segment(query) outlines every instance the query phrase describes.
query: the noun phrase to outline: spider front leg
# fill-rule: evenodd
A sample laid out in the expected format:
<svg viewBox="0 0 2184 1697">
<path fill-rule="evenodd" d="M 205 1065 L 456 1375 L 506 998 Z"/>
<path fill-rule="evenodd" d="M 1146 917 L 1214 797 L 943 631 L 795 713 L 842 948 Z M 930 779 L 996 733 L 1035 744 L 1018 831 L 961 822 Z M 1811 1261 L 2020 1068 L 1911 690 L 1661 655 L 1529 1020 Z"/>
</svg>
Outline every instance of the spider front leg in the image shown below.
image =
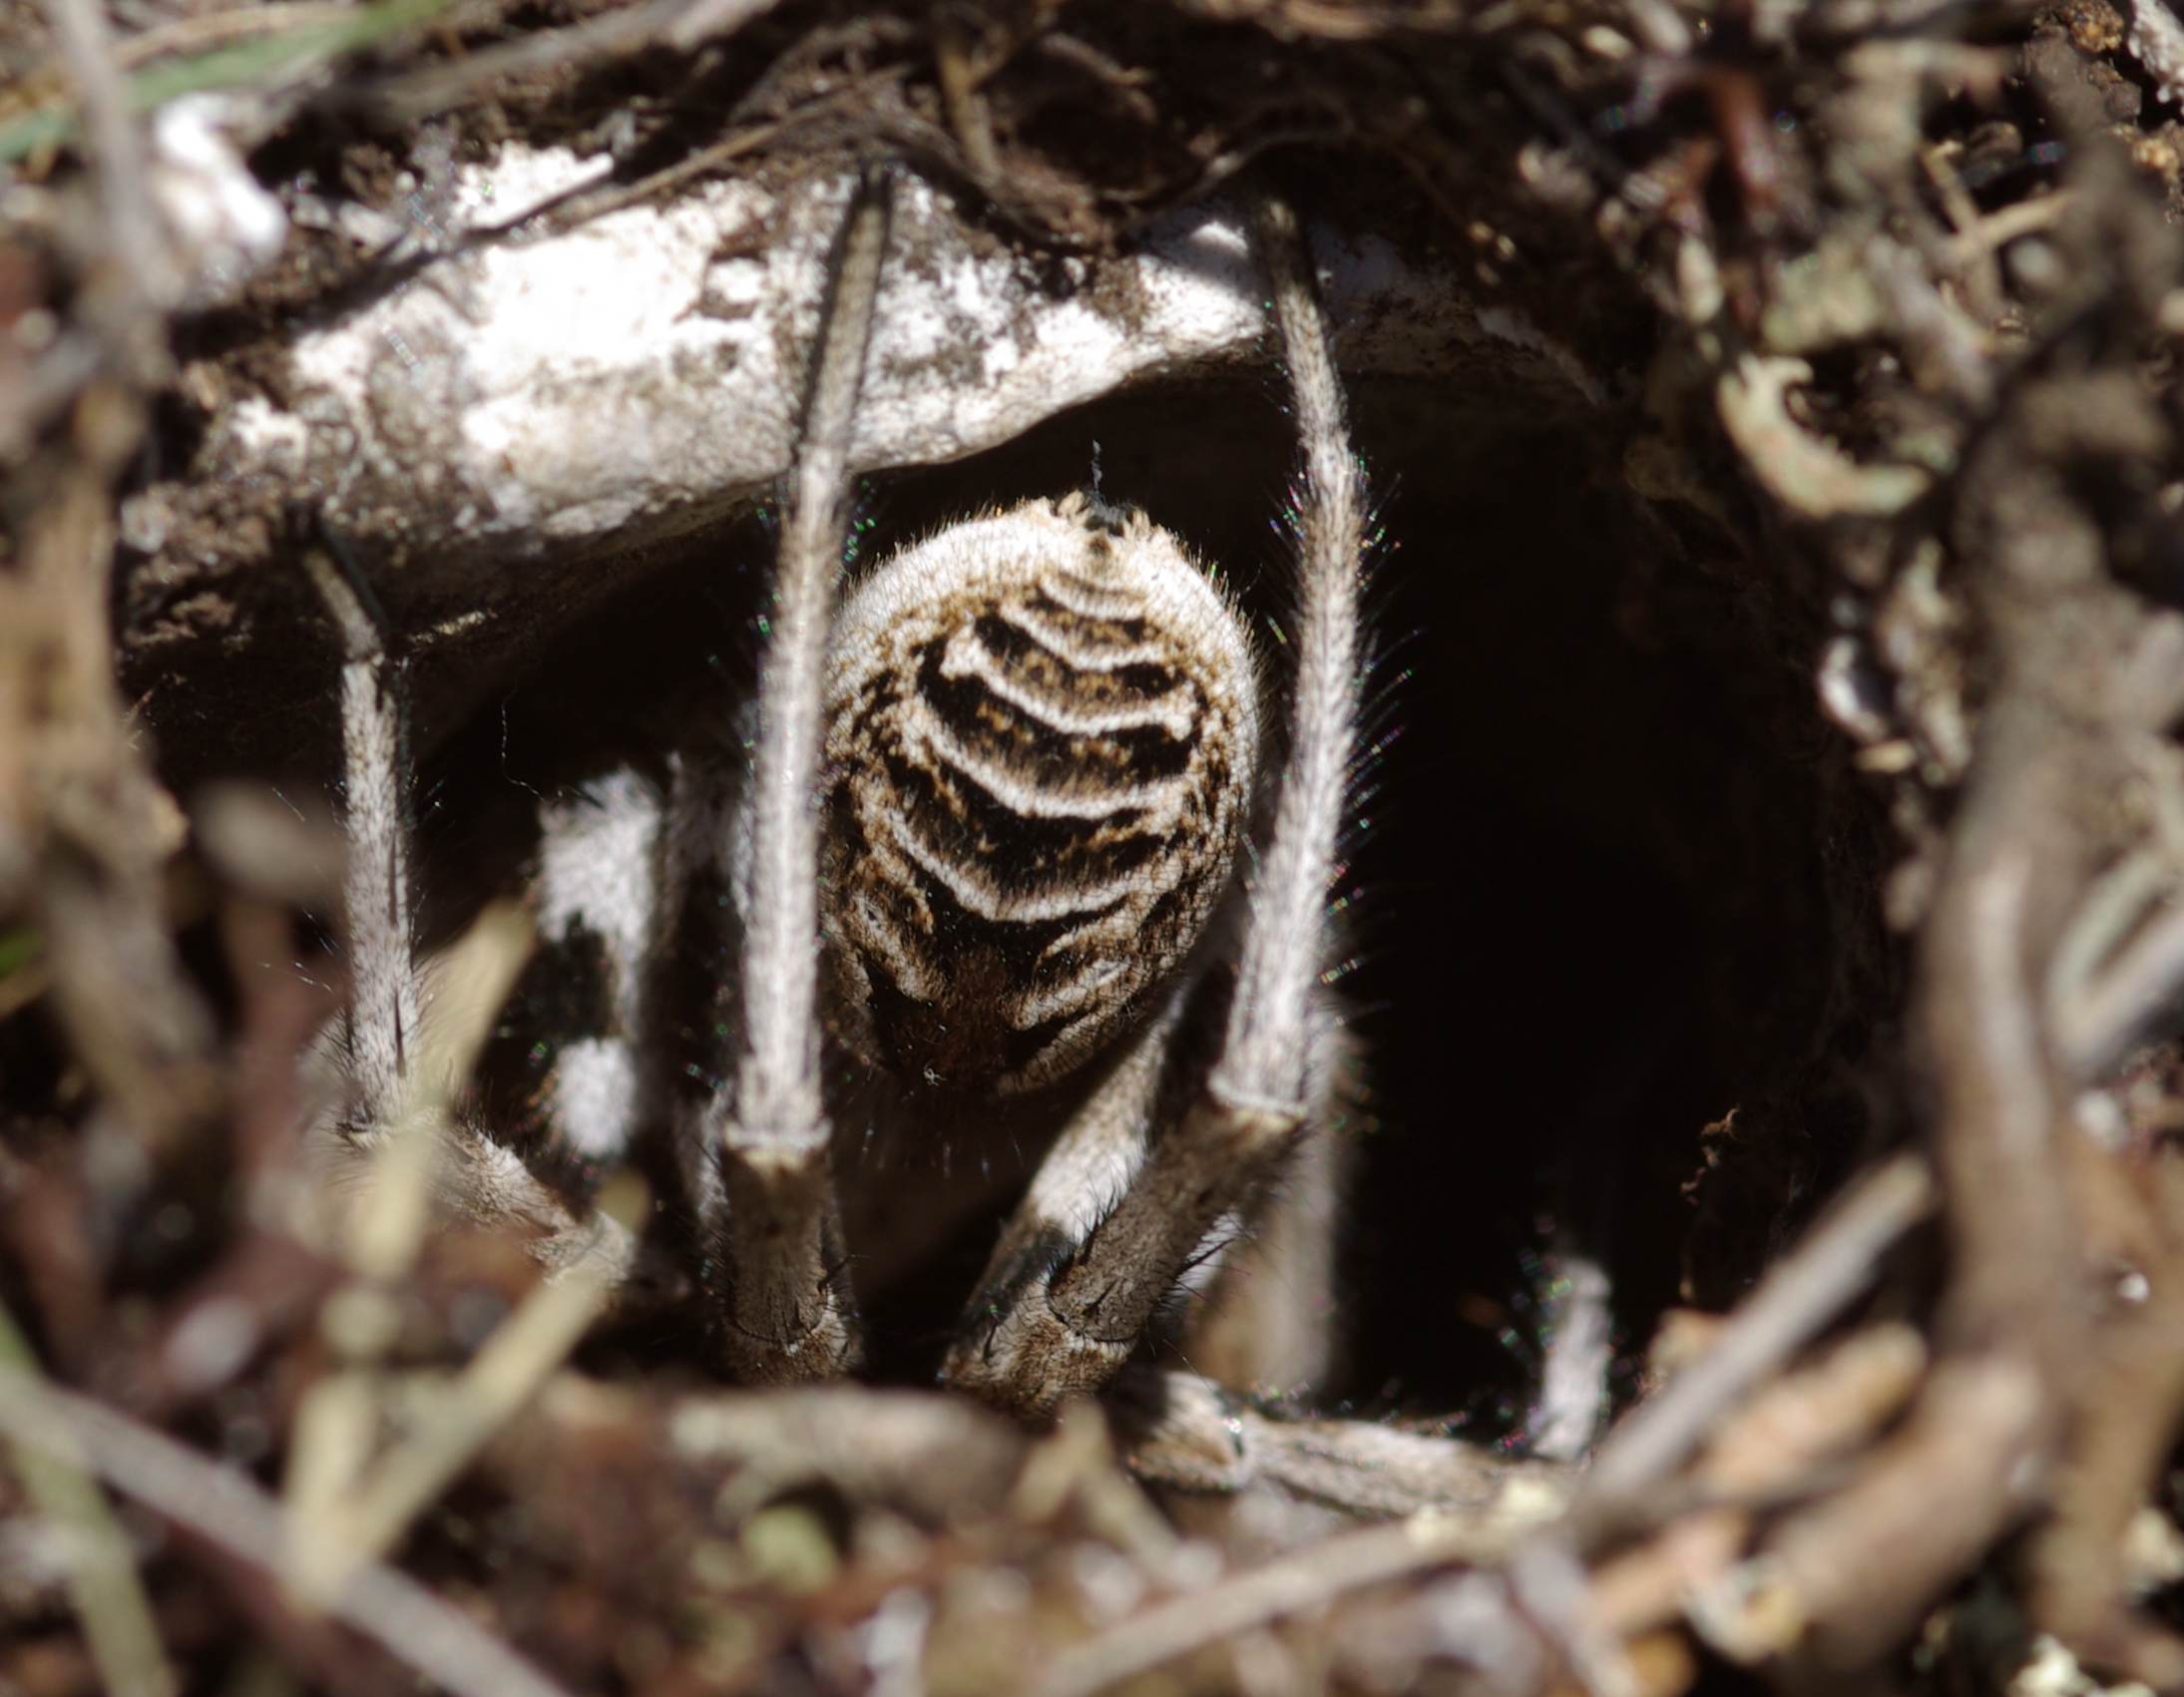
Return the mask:
<svg viewBox="0 0 2184 1697">
<path fill-rule="evenodd" d="M 1260 207 L 1255 227 L 1291 378 L 1305 463 L 1297 510 L 1301 557 L 1292 732 L 1270 837 L 1251 886 L 1233 990 L 1218 1057 L 1176 1125 L 1146 1141 L 1153 1060 L 1126 1059 L 1049 1158 L 1059 1176 L 1079 1175 L 1076 1199 L 1065 1203 L 1044 1174 L 993 1263 L 943 1371 L 950 1380 L 1024 1413 L 1046 1414 L 1071 1394 L 1097 1390 L 1113 1376 L 1189 1271 L 1253 1215 L 1308 1133 L 1331 1034 L 1322 991 L 1327 902 L 1356 742 L 1361 654 L 1359 608 L 1365 498 L 1347 434 L 1342 392 L 1295 212 L 1271 200 Z M 1077 1241 L 1056 1243 L 1054 1221 L 1079 1221 Z M 1163 1021 L 1142 1041 L 1164 1047 Z M 1145 1090 L 1125 1112 L 1114 1096 Z M 1127 1182 L 1110 1206 L 1118 1175 Z"/>
<path fill-rule="evenodd" d="M 344 902 L 351 989 L 347 1025 L 353 1094 L 350 1124 L 363 1132 L 394 1125 L 408 1104 L 410 1073 L 420 1031 L 421 991 L 412 949 L 406 766 L 402 703 L 383 636 L 383 621 L 367 601 L 367 590 L 324 552 L 314 547 L 303 556 L 306 573 L 341 636 L 340 704 L 346 786 Z"/>
<path fill-rule="evenodd" d="M 303 566 L 341 640 L 341 723 L 345 784 L 344 934 L 351 987 L 346 1016 L 319 1047 L 318 1059 L 333 1072 L 330 1095 L 310 1126 L 306 1144 L 327 1193 L 346 1207 L 379 1196 L 387 1159 L 407 1140 L 412 1164 L 395 1182 L 448 1216 L 520 1234 L 536 1261 L 552 1272 L 582 1264 L 616 1287 L 629 1279 L 636 1265 L 637 1243 L 627 1228 L 606 1214 L 581 1215 L 526 1168 L 516 1154 L 450 1109 L 509 984 L 497 974 L 467 985 L 470 994 L 435 1000 L 434 987 L 446 988 L 445 962 L 425 966 L 416 959 L 407 798 L 410 786 L 400 669 L 388 651 L 384 621 L 363 580 L 315 545 L 303 552 Z M 378 1210 L 380 1226 L 352 1233 L 351 1250 L 369 1257 L 417 1244 L 423 1218 L 399 1203 Z M 510 976 L 524 949 L 505 937 L 487 948 Z M 389 1238 L 387 1220 L 409 1222 Z"/>
<path fill-rule="evenodd" d="M 744 1382 L 769 1383 L 832 1376 L 853 1367 L 860 1350 L 857 1322 L 842 1271 L 838 1207 L 829 1168 L 830 1127 L 821 1094 L 818 994 L 818 829 L 813 800 L 818 784 L 828 633 L 847 532 L 851 433 L 887 234 L 889 191 L 885 178 L 871 177 L 854 190 L 835 255 L 781 527 L 772 635 L 760 671 L 757 738 L 748 804 L 741 986 L 742 1043 L 730 1101 L 722 1103 L 717 1127 L 721 1183 L 722 1346 L 728 1369 Z"/>
</svg>

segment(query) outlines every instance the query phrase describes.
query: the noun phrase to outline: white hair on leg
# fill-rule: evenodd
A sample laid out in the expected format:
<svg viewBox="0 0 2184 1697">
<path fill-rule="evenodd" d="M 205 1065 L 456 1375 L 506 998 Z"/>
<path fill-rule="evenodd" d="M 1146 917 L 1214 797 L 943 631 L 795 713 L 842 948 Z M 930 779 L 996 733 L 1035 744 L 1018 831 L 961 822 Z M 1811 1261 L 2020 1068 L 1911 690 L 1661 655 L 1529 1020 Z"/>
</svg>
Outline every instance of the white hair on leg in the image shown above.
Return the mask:
<svg viewBox="0 0 2184 1697">
<path fill-rule="evenodd" d="M 875 175 L 852 191 L 815 352 L 801 438 L 784 508 L 770 639 L 760 669 L 757 742 L 747 802 L 750 855 L 741 980 L 743 1046 L 721 1134 L 727 1312 L 721 1335 L 730 1368 L 749 1381 L 800 1379 L 841 1372 L 859 1353 L 856 1322 L 840 1270 L 838 1212 L 828 1165 L 829 1126 L 819 1082 L 817 792 L 824 708 L 824 670 L 834 594 L 847 536 L 851 432 L 887 237 L 891 185 Z"/>
</svg>

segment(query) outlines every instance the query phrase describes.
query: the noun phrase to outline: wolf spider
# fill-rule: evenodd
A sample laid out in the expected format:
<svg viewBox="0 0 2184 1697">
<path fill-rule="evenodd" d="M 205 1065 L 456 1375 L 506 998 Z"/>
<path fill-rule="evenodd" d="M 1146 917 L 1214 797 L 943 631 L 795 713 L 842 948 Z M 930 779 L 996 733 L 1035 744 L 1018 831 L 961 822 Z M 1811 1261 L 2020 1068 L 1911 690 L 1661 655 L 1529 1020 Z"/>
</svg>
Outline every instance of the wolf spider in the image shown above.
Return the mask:
<svg viewBox="0 0 2184 1697">
<path fill-rule="evenodd" d="M 831 1378 L 858 1367 L 863 1339 L 836 1177 L 852 1181 L 875 1077 L 917 1116 L 1047 1122 L 1048 1147 L 951 1336 L 941 1381 L 1029 1419 L 1111 1385 L 1153 1334 L 1184 1328 L 1179 1357 L 1210 1378 L 1134 1365 L 1124 1385 L 1151 1473 L 1208 1489 L 1276 1474 L 1305 1494 L 1360 1511 L 1480 1495 L 1488 1464 L 1464 1447 L 1362 1424 L 1283 1422 L 1218 1387 L 1307 1391 L 1324 1368 L 1342 1024 L 1322 981 L 1347 795 L 1359 754 L 1365 493 L 1302 233 L 1286 204 L 1262 201 L 1253 225 L 1294 404 L 1302 461 L 1293 519 L 1298 563 L 1287 731 L 1267 725 L 1268 673 L 1230 600 L 1169 533 L 1093 491 L 950 525 L 865 572 L 837 609 L 852 483 L 849 443 L 888 232 L 888 182 L 869 175 L 849 197 L 810 366 L 799 443 L 781 505 L 775 599 L 760 667 L 748 760 L 684 756 L 664 783 L 619 779 L 549 821 L 539 908 L 546 929 L 574 917 L 637 966 L 616 990 L 641 1059 L 600 1049 L 564 1058 L 554 1086 L 566 1137 L 611 1157 L 644 1120 L 666 1124 L 720 1372 L 748 1386 Z M 377 621 L 351 580 L 320 559 L 317 584 L 345 636 L 344 729 L 349 775 L 347 1099 L 324 1126 L 336 1155 L 361 1161 L 402 1117 L 425 993 L 412 953 L 398 708 Z M 441 1154 L 440 1196 L 459 1214 L 523 1232 L 549 1269 L 589 1261 L 628 1283 L 644 1257 L 631 1236 L 570 1202 L 500 1143 L 458 1126 Z M 726 910 L 728 955 L 725 1058 L 678 1056 L 655 954 L 690 951 L 693 914 Z"/>
</svg>

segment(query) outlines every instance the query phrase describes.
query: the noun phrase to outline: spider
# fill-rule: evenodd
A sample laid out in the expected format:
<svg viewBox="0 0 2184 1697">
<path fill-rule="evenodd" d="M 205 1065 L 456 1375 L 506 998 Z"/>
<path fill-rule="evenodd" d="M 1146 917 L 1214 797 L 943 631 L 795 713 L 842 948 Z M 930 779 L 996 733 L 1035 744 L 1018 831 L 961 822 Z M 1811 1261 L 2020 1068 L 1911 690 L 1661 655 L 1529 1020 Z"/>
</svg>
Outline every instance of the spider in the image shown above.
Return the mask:
<svg viewBox="0 0 2184 1697">
<path fill-rule="evenodd" d="M 734 961 L 714 996 L 730 1055 L 678 1054 L 656 961 L 616 978 L 611 995 L 645 1057 L 603 1048 L 563 1055 L 554 1087 L 566 1137 L 612 1155 L 648 1114 L 667 1121 L 720 1371 L 750 1386 L 832 1378 L 857 1368 L 864 1345 L 843 1196 L 858 1197 L 860 1129 L 876 1079 L 909 1115 L 967 1127 L 1044 1122 L 1047 1150 L 955 1325 L 941 1380 L 1030 1420 L 1112 1385 L 1153 1335 L 1183 1329 L 1185 1360 L 1220 1384 L 1307 1393 L 1324 1367 L 1334 1126 L 1344 1069 L 1340 1015 L 1322 981 L 1347 791 L 1358 756 L 1365 496 L 1327 330 L 1295 213 L 1271 197 L 1256 206 L 1254 233 L 1293 399 L 1303 465 L 1293 514 L 1298 558 L 1287 724 L 1275 722 L 1268 671 L 1228 597 L 1174 536 L 1094 490 L 959 521 L 866 570 L 837 607 L 852 485 L 849 440 L 888 235 L 889 182 L 874 172 L 850 194 L 812 352 L 799 442 L 781 505 L 775 596 L 743 760 L 686 756 L 662 782 L 621 778 L 548 818 L 539 909 L 545 929 L 580 921 L 610 956 Z M 347 1021 L 348 1098 L 325 1128 L 337 1156 L 369 1156 L 402 1118 L 425 989 L 413 958 L 398 703 L 380 627 L 359 586 L 322 559 L 312 569 L 342 635 L 353 1000 Z M 1472 1452 L 1376 1427 L 1357 1430 L 1349 1485 L 1328 1482 L 1329 1435 L 1308 1441 L 1196 1379 L 1130 1368 L 1147 1444 L 1170 1476 L 1204 1485 L 1267 1467 L 1353 1507 L 1481 1492 L 1484 1466 Z M 630 1281 L 643 1256 L 629 1234 L 572 1206 L 502 1145 L 458 1127 L 442 1160 L 441 1194 L 461 1214 L 522 1229 L 550 1269 L 589 1260 Z M 696 921 L 725 912 L 724 939 Z"/>
</svg>

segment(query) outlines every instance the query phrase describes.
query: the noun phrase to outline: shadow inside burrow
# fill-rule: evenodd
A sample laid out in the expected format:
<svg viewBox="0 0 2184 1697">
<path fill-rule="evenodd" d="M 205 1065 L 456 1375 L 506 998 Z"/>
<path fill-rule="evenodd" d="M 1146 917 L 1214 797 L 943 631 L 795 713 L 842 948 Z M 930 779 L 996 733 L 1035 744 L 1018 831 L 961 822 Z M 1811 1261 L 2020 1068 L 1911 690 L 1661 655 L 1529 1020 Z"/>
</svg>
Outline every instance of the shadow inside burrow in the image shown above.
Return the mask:
<svg viewBox="0 0 2184 1697">
<path fill-rule="evenodd" d="M 1622 1344 L 1641 1346 L 1684 1278 L 1702 1128 L 1783 1085 L 1805 1055 L 1833 962 L 1819 889 L 1823 799 L 1810 746 L 1822 735 L 1809 684 L 1776 657 L 1798 638 L 1773 628 L 1732 539 L 1704 523 L 1647 509 L 1620 479 L 1621 418 L 1545 407 L 1522 386 L 1382 380 L 1355 384 L 1356 431 L 1376 504 L 1369 716 L 1329 972 L 1357 1040 L 1363 1094 L 1344 1128 L 1356 1155 L 1343 1231 L 1336 1393 L 1364 1408 L 1469 1413 L 1481 1432 L 1508 1430 L 1536 1380 L 1542 1254 L 1560 1238 L 1607 1264 Z M 616 763 L 699 738 L 733 744 L 747 728 L 774 537 L 767 513 L 665 545 L 502 676 L 436 679 L 431 652 L 417 655 L 417 853 L 427 943 L 450 937 L 533 853 L 535 807 Z M 1074 410 L 987 454 L 870 481 L 858 511 L 860 562 L 972 512 L 1087 486 L 1096 465 L 1105 496 L 1142 506 L 1223 575 L 1259 633 L 1279 696 L 1295 558 L 1284 515 L 1296 450 L 1277 377 L 1145 389 Z M 893 1285 L 866 1291 L 876 1378 L 925 1380 L 994 1240 L 988 1212 Z M 512 1043 L 480 1094 L 488 1118 L 515 1120 L 536 1103 L 537 1050 L 511 1022 Z M 336 739 L 329 651 L 324 719 L 288 784 L 331 786 Z"/>
<path fill-rule="evenodd" d="M 1537 1375 L 1540 1256 L 1560 1236 L 1609 1267 L 1621 1340 L 1641 1345 L 1682 1279 L 1702 1128 L 1779 1086 L 1805 1054 L 1832 962 L 1819 892 L 1822 801 L 1810 745 L 1823 735 L 1808 685 L 1774 656 L 1777 642 L 1725 537 L 1663 523 L 1619 482 L 1616 423 L 1562 414 L 1514 424 L 1493 393 L 1386 381 L 1358 386 L 1357 431 L 1376 499 L 1368 758 L 1352 813 L 1331 977 L 1349 1012 L 1364 1080 L 1343 1246 L 1339 1391 L 1365 1407 L 1472 1411 L 1484 1428 L 1506 1426 Z M 1104 495 L 1143 506 L 1222 574 L 1256 626 L 1279 694 L 1295 555 L 1283 514 L 1295 455 L 1273 380 L 1144 392 L 1076 410 L 989 454 L 873 482 L 859 512 L 863 561 L 968 513 L 1089 485 L 1096 461 Z M 552 790 L 581 746 L 650 741 L 747 698 L 758 649 L 756 599 L 773 541 L 763 517 L 720 537 L 617 604 L 540 666 L 487 724 L 449 745 L 439 767 L 485 769 L 490 782 Z M 984 1215 L 907 1279 L 867 1294 L 877 1376 L 922 1380 L 994 1239 Z"/>
</svg>

